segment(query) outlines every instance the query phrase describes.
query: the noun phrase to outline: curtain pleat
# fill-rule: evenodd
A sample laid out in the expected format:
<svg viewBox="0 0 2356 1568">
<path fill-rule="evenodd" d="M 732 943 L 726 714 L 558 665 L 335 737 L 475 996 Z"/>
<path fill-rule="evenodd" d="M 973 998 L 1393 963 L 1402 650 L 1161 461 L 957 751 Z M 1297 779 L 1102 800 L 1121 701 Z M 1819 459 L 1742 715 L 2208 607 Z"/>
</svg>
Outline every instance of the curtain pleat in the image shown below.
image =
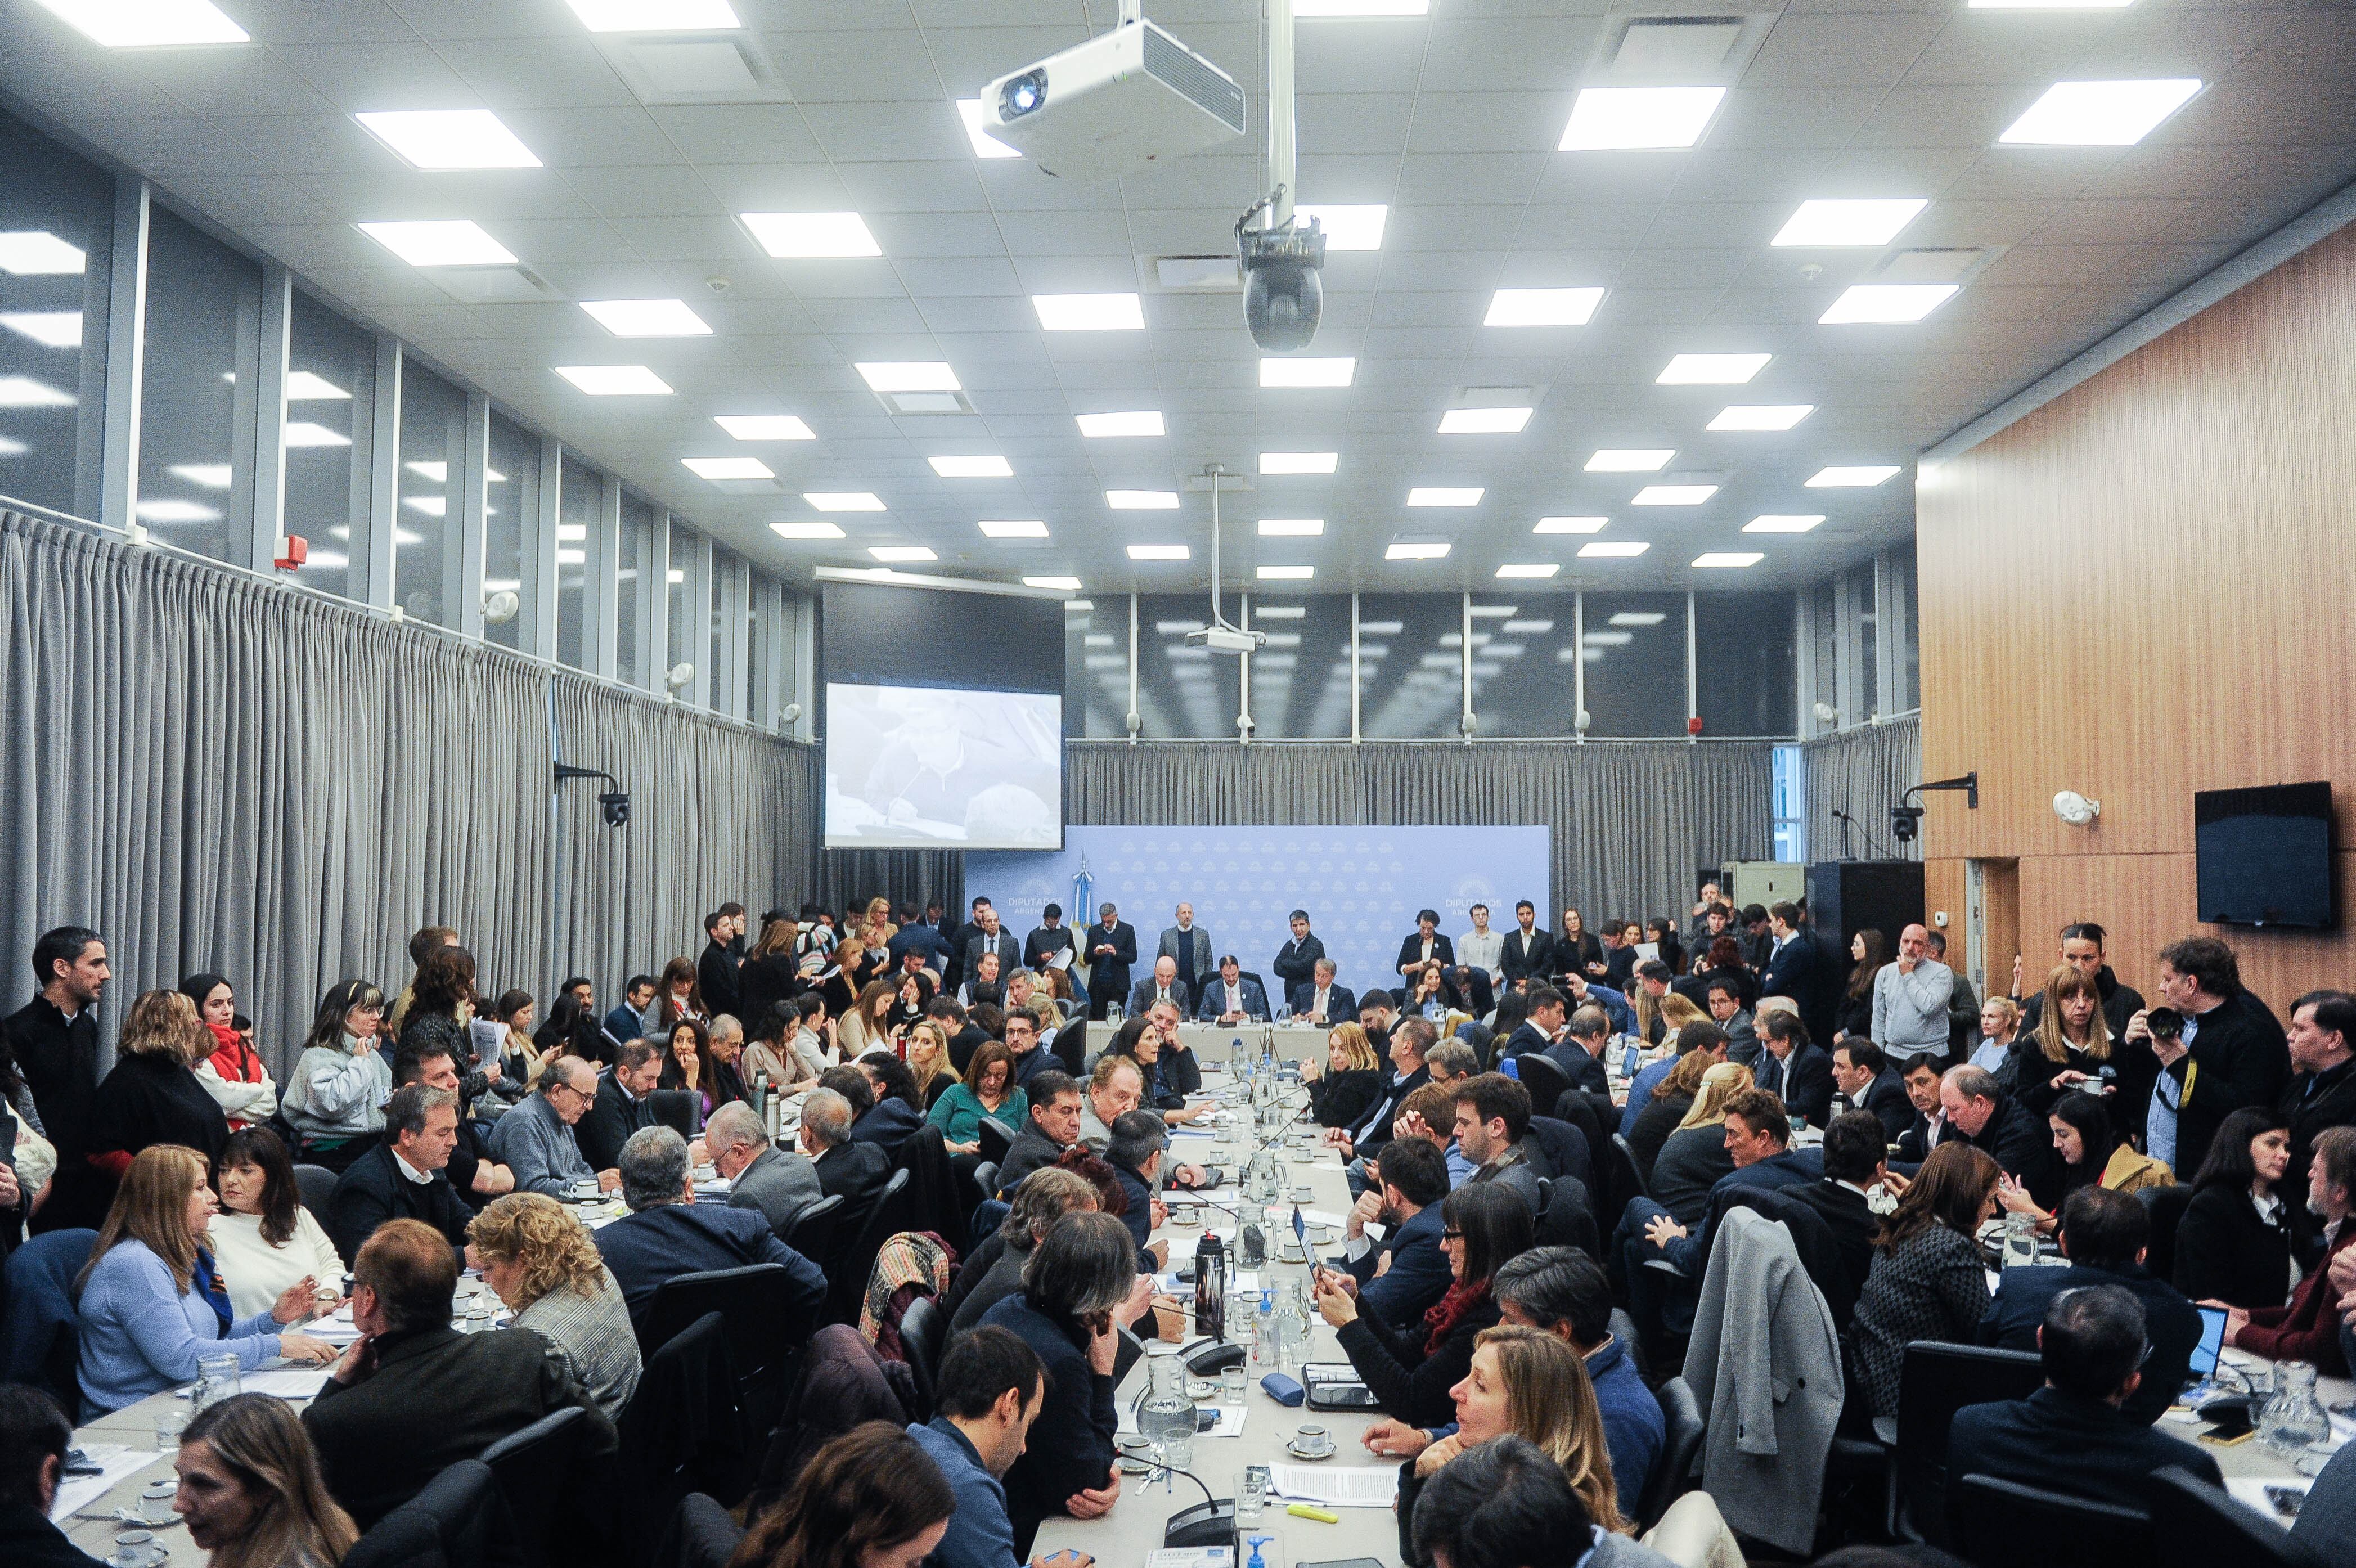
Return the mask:
<svg viewBox="0 0 2356 1568">
<path fill-rule="evenodd" d="M 1922 779 L 1921 715 L 1915 714 L 1852 729 L 1805 743 L 1803 748 L 1808 853 L 1815 860 L 1841 858 L 1846 845 L 1860 856 L 1920 859 L 1920 840 L 1899 844 L 1890 836 L 1888 809 Z M 1832 815 L 1838 809 L 1857 819 L 1852 831 Z"/>
</svg>

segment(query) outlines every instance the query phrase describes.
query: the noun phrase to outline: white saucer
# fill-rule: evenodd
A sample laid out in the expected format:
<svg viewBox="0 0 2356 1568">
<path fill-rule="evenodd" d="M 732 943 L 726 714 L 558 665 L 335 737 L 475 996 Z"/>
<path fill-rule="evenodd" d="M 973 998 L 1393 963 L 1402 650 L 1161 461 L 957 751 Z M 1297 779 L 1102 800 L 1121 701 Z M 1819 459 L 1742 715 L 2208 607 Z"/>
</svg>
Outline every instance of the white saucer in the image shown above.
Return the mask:
<svg viewBox="0 0 2356 1568">
<path fill-rule="evenodd" d="M 1339 1451 L 1338 1444 L 1323 1454 L 1309 1454 L 1299 1448 L 1295 1440 L 1288 1440 L 1284 1445 L 1287 1452 L 1296 1458 L 1312 1463 L 1333 1459 Z"/>
</svg>

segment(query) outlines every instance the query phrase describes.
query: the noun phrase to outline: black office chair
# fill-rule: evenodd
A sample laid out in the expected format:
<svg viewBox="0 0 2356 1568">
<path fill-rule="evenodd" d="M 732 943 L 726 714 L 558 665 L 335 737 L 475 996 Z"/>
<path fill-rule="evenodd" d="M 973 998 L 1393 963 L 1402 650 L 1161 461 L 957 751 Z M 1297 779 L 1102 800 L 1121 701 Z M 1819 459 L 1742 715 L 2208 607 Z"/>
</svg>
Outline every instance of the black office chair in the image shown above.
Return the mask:
<svg viewBox="0 0 2356 1568">
<path fill-rule="evenodd" d="M 631 1562 L 647 1562 L 659 1538 L 670 1528 L 679 1500 L 698 1488 L 734 1500 L 748 1483 L 746 1455 L 758 1452 L 759 1439 L 746 1440 L 721 1313 L 712 1310 L 671 1337 L 646 1361 L 639 1383 L 616 1421 L 619 1473 L 630 1479 L 619 1495 L 618 1538 Z"/>
<path fill-rule="evenodd" d="M 1681 1376 L 1665 1380 L 1655 1392 L 1665 1416 L 1665 1434 L 1639 1504 L 1640 1531 L 1652 1530 L 1676 1499 L 1694 1485 L 1692 1473 L 1708 1434 L 1692 1389 Z"/>
<path fill-rule="evenodd" d="M 1076 1078 L 1084 1078 L 1089 1020 L 1084 998 L 1075 1016 L 1056 1032 L 1050 1048 L 1065 1071 Z"/>
<path fill-rule="evenodd" d="M 1948 1502 L 1948 1434 L 1954 1412 L 1966 1405 L 2024 1399 L 2044 1385 L 2042 1358 L 2033 1353 L 1925 1340 L 1908 1343 L 1903 1352 L 1898 1415 L 1875 1421 L 1875 1436 L 1895 1455 L 1895 1482 L 1904 1521 L 1932 1544 L 1948 1544 L 1943 1534 L 1953 1513 Z"/>
<path fill-rule="evenodd" d="M 293 1167 L 301 1204 L 316 1217 L 326 1216 L 338 1177 L 337 1173 L 324 1166 L 307 1164 L 297 1164 Z"/>
<path fill-rule="evenodd" d="M 709 1313 L 720 1314 L 748 1438 L 755 1443 L 766 1436 L 782 1409 L 793 1360 L 818 1326 L 817 1315 L 794 1306 L 788 1273 L 781 1263 L 762 1263 L 724 1270 L 701 1271 L 675 1276 L 658 1288 L 639 1323 L 641 1355 L 648 1358 Z"/>
<path fill-rule="evenodd" d="M 1599 1223 L 1586 1185 L 1576 1177 L 1566 1175 L 1540 1180 L 1542 1204 L 1536 1227 L 1535 1242 L 1541 1246 L 1563 1245 L 1575 1248 L 1601 1262 L 1603 1247 Z"/>
<path fill-rule="evenodd" d="M 2136 1196 L 2144 1204 L 2150 1225 L 2145 1266 L 2154 1278 L 2164 1281 L 2173 1280 L 2176 1235 L 2181 1219 L 2193 1194 L 2189 1184 L 2140 1188 Z"/>
<path fill-rule="evenodd" d="M 2287 1533 L 2285 1527 L 2182 1469 L 2169 1466 L 2149 1477 L 2155 1552 L 2147 1568 L 2211 1568 L 2229 1563 L 2238 1568 L 2325 1568 L 2328 1561 L 2306 1541 Z"/>
<path fill-rule="evenodd" d="M 411 1499 L 384 1516 L 351 1546 L 339 1568 L 522 1568 L 527 1562 L 497 1475 L 482 1461 L 468 1459 L 444 1468 Z"/>
<path fill-rule="evenodd" d="M 58 1401 L 62 1411 L 79 1411 L 79 1320 L 74 1312 L 72 1282 L 89 1262 L 98 1233 L 86 1228 L 53 1230 L 27 1240 L 7 1257 L 0 1279 L 0 1380 L 39 1387 Z"/>
<path fill-rule="evenodd" d="M 980 1158 L 995 1165 L 1002 1164 L 1014 1143 L 1014 1135 L 1003 1123 L 993 1117 L 984 1116 L 979 1123 L 977 1143 Z"/>
<path fill-rule="evenodd" d="M 936 1413 L 939 1369 L 945 1349 L 949 1320 L 937 1300 L 928 1294 L 913 1300 L 903 1314 L 899 1332 L 906 1360 L 913 1376 L 918 1405 L 917 1419 L 928 1419 Z"/>
<path fill-rule="evenodd" d="M 1611 1312 L 1609 1321 L 1611 1334 L 1623 1348 L 1639 1375 L 1650 1385 L 1652 1380 L 1647 1358 L 1634 1322 L 1624 1308 L 1614 1306 Z"/>
<path fill-rule="evenodd" d="M 822 1264 L 835 1227 L 846 1203 L 843 1195 L 838 1194 L 826 1197 L 798 1210 L 789 1221 L 787 1229 L 778 1238 L 783 1244 Z"/>
<path fill-rule="evenodd" d="M 723 1568 L 747 1533 L 714 1498 L 701 1493 L 691 1493 L 680 1501 L 669 1526 L 650 1561 L 659 1568 Z"/>
<path fill-rule="evenodd" d="M 1624 1134 L 1615 1132 L 1610 1137 L 1612 1152 L 1608 1157 L 1612 1174 L 1612 1186 L 1616 1193 L 1624 1191 L 1627 1197 L 1649 1197 L 1649 1187 L 1633 1155 L 1632 1144 Z"/>
<path fill-rule="evenodd" d="M 654 1124 L 669 1126 L 691 1142 L 698 1134 L 701 1123 L 699 1096 L 693 1091 L 683 1090 L 657 1090 L 648 1096 L 650 1115 Z"/>
<path fill-rule="evenodd" d="M 847 1237 L 838 1237 L 839 1245 L 824 1267 L 831 1285 L 824 1322 L 857 1325 L 869 1281 L 884 1241 L 899 1231 L 912 1229 L 918 1218 L 909 1171 L 894 1170 L 862 1220 Z"/>
<path fill-rule="evenodd" d="M 976 1167 L 973 1179 L 981 1201 L 986 1201 L 995 1197 L 997 1189 L 1000 1162 L 987 1160 Z"/>
<path fill-rule="evenodd" d="M 1961 1553 L 1977 1568 L 2051 1568 L 2057 1563 L 2074 1568 L 2149 1568 L 2155 1548 L 2152 1517 L 2139 1510 L 2058 1494 L 1979 1474 L 1960 1477 L 1949 1492 L 1949 1526 Z"/>
<path fill-rule="evenodd" d="M 612 1497 L 610 1476 L 600 1485 L 583 1475 L 590 1412 L 581 1406 L 567 1406 L 485 1448 L 480 1461 L 491 1470 L 508 1504 L 525 1563 L 537 1563 L 576 1560 L 578 1553 L 566 1548 L 576 1540 L 594 1541 L 598 1533 L 593 1520 L 584 1517 L 598 1496 Z"/>
<path fill-rule="evenodd" d="M 1569 1079 L 1554 1062 L 1535 1051 L 1528 1051 L 1515 1059 L 1520 1080 L 1527 1090 L 1533 1107 L 1552 1107 L 1570 1086 Z"/>
</svg>

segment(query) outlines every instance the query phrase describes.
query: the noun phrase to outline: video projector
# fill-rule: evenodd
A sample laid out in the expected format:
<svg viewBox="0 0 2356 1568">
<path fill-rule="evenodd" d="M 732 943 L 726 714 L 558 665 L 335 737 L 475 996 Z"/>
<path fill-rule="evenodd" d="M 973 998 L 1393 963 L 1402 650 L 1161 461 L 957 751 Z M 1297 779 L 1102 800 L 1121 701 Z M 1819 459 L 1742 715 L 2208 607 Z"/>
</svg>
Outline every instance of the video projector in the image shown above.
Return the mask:
<svg viewBox="0 0 2356 1568">
<path fill-rule="evenodd" d="M 1247 129 L 1245 91 L 1232 78 L 1150 20 L 1119 26 L 1048 59 L 991 82 L 980 93 L 982 132 L 1014 147 L 1051 175 L 1084 185 L 1141 173 L 1161 163 L 1217 147 L 1244 136 Z"/>
</svg>

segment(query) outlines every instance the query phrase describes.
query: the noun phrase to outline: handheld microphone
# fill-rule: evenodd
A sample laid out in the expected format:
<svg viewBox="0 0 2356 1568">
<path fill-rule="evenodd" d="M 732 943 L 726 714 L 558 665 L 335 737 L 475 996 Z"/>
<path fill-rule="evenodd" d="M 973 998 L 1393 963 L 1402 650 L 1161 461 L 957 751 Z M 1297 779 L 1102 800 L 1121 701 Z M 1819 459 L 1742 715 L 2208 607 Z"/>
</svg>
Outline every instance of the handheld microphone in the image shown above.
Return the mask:
<svg viewBox="0 0 2356 1568">
<path fill-rule="evenodd" d="M 1217 1499 L 1198 1476 L 1144 1454 L 1124 1454 L 1125 1461 L 1190 1479 L 1205 1493 L 1205 1504 L 1190 1506 L 1169 1516 L 1164 1533 L 1164 1548 L 1226 1547 L 1232 1552 L 1239 1542 L 1234 1499 Z"/>
</svg>

